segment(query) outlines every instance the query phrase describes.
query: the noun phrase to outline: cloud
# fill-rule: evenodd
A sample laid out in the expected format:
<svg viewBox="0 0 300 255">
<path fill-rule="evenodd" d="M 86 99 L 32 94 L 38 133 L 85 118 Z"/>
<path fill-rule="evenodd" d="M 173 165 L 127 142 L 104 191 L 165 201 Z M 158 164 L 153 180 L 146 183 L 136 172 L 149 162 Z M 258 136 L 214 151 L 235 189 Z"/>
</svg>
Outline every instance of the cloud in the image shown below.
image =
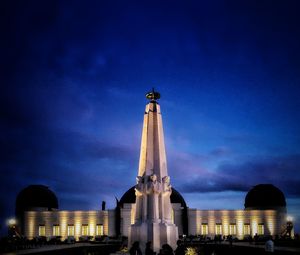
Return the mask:
<svg viewBox="0 0 300 255">
<path fill-rule="evenodd" d="M 242 163 L 228 163 L 219 165 L 215 171 L 205 175 L 199 173 L 198 177 L 193 180 L 181 184 L 181 189 L 185 192 L 191 193 L 204 192 L 235 191 L 248 191 L 253 186 L 262 183 L 271 183 L 283 190 L 286 195 L 287 196 L 291 197 L 300 195 L 299 183 L 300 179 L 295 173 L 300 170 L 300 158 L 298 154 L 292 155 L 262 158 L 258 158 Z"/>
<path fill-rule="evenodd" d="M 1 200 L 0 209 L 10 210 L 19 189 L 31 183 L 43 183 L 56 190 L 67 208 L 81 203 L 83 209 L 99 194 L 104 197 L 117 193 L 121 194 L 134 180 L 137 168 L 144 101 L 135 100 L 148 90 L 149 80 L 162 89 L 164 120 L 175 120 L 167 134 L 180 133 L 168 139 L 172 147 L 168 154 L 169 172 L 176 184 L 191 193 L 230 190 L 248 190 L 251 186 L 261 182 L 271 182 L 276 184 L 288 194 L 298 194 L 299 172 L 298 160 L 282 156 L 236 162 L 232 157 L 247 153 L 255 154 L 260 147 L 265 154 L 265 144 L 261 142 L 268 140 L 274 145 L 274 137 L 282 152 L 299 150 L 298 97 L 298 35 L 289 32 L 296 29 L 297 22 L 291 21 L 299 16 L 296 11 L 291 14 L 291 6 L 284 10 L 287 19 L 278 20 L 276 6 L 265 16 L 264 7 L 257 13 L 257 7 L 251 12 L 242 4 L 234 12 L 230 6 L 219 6 L 217 12 L 214 5 L 198 5 L 193 8 L 189 5 L 154 4 L 154 6 L 102 3 L 92 5 L 73 0 L 72 6 L 58 1 L 10 3 L 4 4 L 4 47 L 3 56 L 0 60 L 3 68 L 1 79 L 2 89 L 0 95 L 0 120 Z M 264 30 L 269 31 L 270 20 L 281 25 L 279 33 L 260 35 Z M 247 22 L 253 18 L 260 17 L 263 30 L 257 30 L 255 23 Z M 237 129 L 245 129 L 245 134 L 231 138 L 230 134 L 242 134 Z M 290 139 L 279 134 L 295 134 Z M 219 147 L 213 143 L 224 138 Z M 136 120 L 130 114 L 141 113 Z M 231 163 L 219 163 L 227 158 Z M 264 44 L 265 38 L 273 44 Z M 287 58 L 291 51 L 293 60 Z M 266 52 L 265 45 L 272 45 Z M 199 34 L 199 25 L 203 28 Z"/>
<path fill-rule="evenodd" d="M 212 156 L 219 157 L 223 157 L 228 156 L 232 154 L 232 150 L 231 152 L 230 148 L 223 146 L 222 147 L 218 147 L 211 151 L 210 154 Z"/>
<path fill-rule="evenodd" d="M 64 122 L 61 118 L 55 120 L 46 110 L 43 115 L 36 114 L 40 109 L 36 109 L 30 105 L 30 100 L 27 105 L 20 101 L 16 101 L 11 97 L 11 103 L 4 106 L 5 115 L 1 115 L 0 156 L 1 182 L 0 188 L 1 198 L 1 207 L 7 208 L 5 215 L 13 212 L 14 202 L 18 192 L 29 184 L 43 184 L 48 186 L 57 193 L 63 209 L 89 209 L 96 199 L 99 200 L 103 197 L 113 196 L 126 190 L 128 183 L 134 182 L 135 171 L 128 172 L 128 169 L 134 169 L 139 148 L 130 143 L 120 143 L 115 139 L 109 139 L 110 134 L 106 133 L 105 140 L 96 132 L 88 130 L 81 126 L 72 127 L 72 125 L 67 127 L 63 123 L 76 123 L 76 117 L 69 116 Z M 78 117 L 85 114 L 82 110 L 77 113 Z M 95 199 L 90 198 L 92 193 Z M 16 105 L 11 109 L 10 105 Z M 76 106 L 72 110 L 77 111 Z M 101 133 L 101 127 L 97 131 Z M 75 205 L 81 204 L 79 208 Z"/>
<path fill-rule="evenodd" d="M 208 171 L 203 167 L 203 163 L 206 159 L 206 157 L 201 155 L 193 154 L 171 150 L 167 155 L 168 160 L 168 164 L 169 174 L 171 174 L 175 180 L 180 178 L 180 183 L 184 180 L 188 180 L 188 178 L 192 178 L 193 176 L 198 175 L 208 174 Z M 186 179 L 181 179 L 183 174 L 183 172 Z"/>
</svg>

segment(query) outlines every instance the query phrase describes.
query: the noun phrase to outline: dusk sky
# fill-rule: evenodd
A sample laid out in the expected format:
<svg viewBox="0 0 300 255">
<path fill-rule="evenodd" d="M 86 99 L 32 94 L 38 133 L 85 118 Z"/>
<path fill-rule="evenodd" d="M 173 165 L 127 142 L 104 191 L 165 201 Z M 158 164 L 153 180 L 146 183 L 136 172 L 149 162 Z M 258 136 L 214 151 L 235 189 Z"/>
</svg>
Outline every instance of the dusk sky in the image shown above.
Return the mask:
<svg viewBox="0 0 300 255">
<path fill-rule="evenodd" d="M 16 196 L 20 190 L 31 184 L 45 184 L 57 194 L 60 209 L 71 210 L 90 210 L 100 209 L 102 200 L 106 200 L 108 208 L 115 208 L 115 197 L 120 198 L 134 183 L 137 175 L 144 109 L 147 102 L 145 93 L 155 87 L 161 94 L 160 104 L 162 111 L 169 173 L 172 185 L 182 194 L 190 208 L 209 209 L 244 209 L 244 196 L 250 188 L 261 183 L 272 183 L 286 193 L 288 214 L 293 216 L 297 226 L 296 231 L 300 231 L 300 17 L 300 5 L 299 1 L 130 1 L 12 1 L 1 1 L 1 30 L 0 157 L 0 209 L 1 231 L 5 233 L 5 220 L 13 215 Z"/>
</svg>

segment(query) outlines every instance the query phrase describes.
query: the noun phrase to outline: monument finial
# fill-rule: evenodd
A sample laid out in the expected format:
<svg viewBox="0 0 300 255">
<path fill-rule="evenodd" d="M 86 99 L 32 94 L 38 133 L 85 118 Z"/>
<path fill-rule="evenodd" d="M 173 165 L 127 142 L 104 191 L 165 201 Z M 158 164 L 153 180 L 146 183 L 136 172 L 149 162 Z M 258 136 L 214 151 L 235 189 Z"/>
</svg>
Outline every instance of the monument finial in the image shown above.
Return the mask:
<svg viewBox="0 0 300 255">
<path fill-rule="evenodd" d="M 146 94 L 146 98 L 152 101 L 156 101 L 156 100 L 160 99 L 160 93 L 155 91 L 153 87 L 152 90 L 153 91 L 151 91 Z"/>
</svg>

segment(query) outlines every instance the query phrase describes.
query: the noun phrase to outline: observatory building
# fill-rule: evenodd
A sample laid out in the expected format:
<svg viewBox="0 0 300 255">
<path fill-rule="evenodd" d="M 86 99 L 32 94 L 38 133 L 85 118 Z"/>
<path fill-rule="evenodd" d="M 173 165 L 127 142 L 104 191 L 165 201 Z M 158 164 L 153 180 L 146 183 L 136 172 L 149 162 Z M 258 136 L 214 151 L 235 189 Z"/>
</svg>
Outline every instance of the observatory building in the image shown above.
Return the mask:
<svg viewBox="0 0 300 255">
<path fill-rule="evenodd" d="M 167 166 L 162 120 L 159 102 L 160 94 L 154 90 L 146 95 L 149 101 L 145 109 L 141 146 L 139 166 L 137 172 L 136 185 L 129 188 L 117 203 L 116 208 L 106 210 L 104 204 L 101 210 L 81 211 L 68 211 L 59 209 L 57 197 L 48 187 L 41 185 L 31 185 L 21 191 L 16 200 L 16 216 L 20 233 L 30 239 L 40 235 L 48 238 L 59 237 L 63 240 L 72 235 L 76 239 L 87 237 L 96 238 L 104 235 L 111 236 L 124 236 L 129 237 L 129 243 L 136 241 L 144 242 L 152 241 L 155 251 L 158 251 L 162 244 L 167 243 L 174 247 L 179 236 L 186 235 L 197 235 L 213 237 L 217 235 L 227 236 L 231 235 L 239 239 L 256 235 L 281 235 L 286 229 L 287 219 L 286 201 L 284 194 L 276 187 L 271 184 L 259 184 L 253 187 L 247 194 L 245 198 L 244 208 L 239 210 L 205 210 L 189 208 L 181 194 L 172 185 Z"/>
</svg>

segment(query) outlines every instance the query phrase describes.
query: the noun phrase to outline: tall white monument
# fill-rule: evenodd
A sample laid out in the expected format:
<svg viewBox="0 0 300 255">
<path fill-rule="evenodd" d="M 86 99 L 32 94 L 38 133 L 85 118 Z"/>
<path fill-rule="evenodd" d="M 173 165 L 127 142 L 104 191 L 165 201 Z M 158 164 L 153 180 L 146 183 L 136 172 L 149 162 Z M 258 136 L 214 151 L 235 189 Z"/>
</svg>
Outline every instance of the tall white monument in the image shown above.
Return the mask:
<svg viewBox="0 0 300 255">
<path fill-rule="evenodd" d="M 166 157 L 162 121 L 160 107 L 157 101 L 161 95 L 153 89 L 152 92 L 147 93 L 145 97 L 151 101 L 146 106 L 144 117 L 138 175 L 136 179 L 137 183 L 135 187 L 136 200 L 135 223 L 129 228 L 129 245 L 138 240 L 143 248 L 146 242 L 151 241 L 153 245 L 153 251 L 158 252 L 162 245 L 166 243 L 176 249 L 176 242 L 178 238 L 178 228 L 172 221 L 172 206 L 170 200 L 170 196 L 172 191 L 168 174 Z"/>
</svg>

